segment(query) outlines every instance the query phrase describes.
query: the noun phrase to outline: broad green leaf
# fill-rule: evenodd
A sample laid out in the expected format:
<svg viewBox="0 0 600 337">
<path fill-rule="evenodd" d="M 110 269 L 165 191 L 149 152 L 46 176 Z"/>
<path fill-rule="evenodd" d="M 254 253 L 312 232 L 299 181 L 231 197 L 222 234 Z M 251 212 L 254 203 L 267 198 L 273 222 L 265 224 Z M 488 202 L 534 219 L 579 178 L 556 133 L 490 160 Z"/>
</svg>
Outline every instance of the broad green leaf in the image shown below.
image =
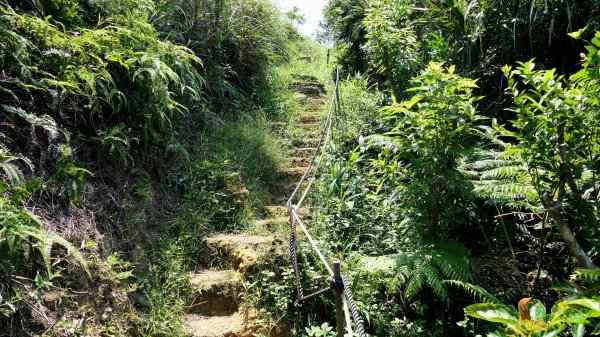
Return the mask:
<svg viewBox="0 0 600 337">
<path fill-rule="evenodd" d="M 576 39 L 580 39 L 583 32 L 585 32 L 588 27 L 587 26 L 583 28 L 578 30 L 578 31 L 573 32 L 566 34 L 569 36 Z"/>
<path fill-rule="evenodd" d="M 587 298 L 581 298 L 583 299 L 578 299 L 561 302 L 557 303 L 559 306 L 564 307 L 572 307 L 576 308 L 579 306 L 587 308 L 593 311 L 598 315 L 596 316 L 588 316 L 591 317 L 600 317 L 600 301 L 598 300 Z"/>
<path fill-rule="evenodd" d="M 552 290 L 574 294 L 582 293 L 581 292 L 581 291 L 575 287 L 568 283 L 559 283 L 549 288 Z"/>
<path fill-rule="evenodd" d="M 546 319 L 546 309 L 544 305 L 541 301 L 537 300 L 532 300 L 531 302 L 533 303 L 530 309 L 530 316 L 532 320 L 537 321 L 545 321 Z"/>
<path fill-rule="evenodd" d="M 572 326 L 572 336 L 575 337 L 583 337 L 585 333 L 585 325 L 583 324 L 576 324 Z"/>
<path fill-rule="evenodd" d="M 465 310 L 465 314 L 477 318 L 492 322 L 501 323 L 506 325 L 516 331 L 525 331 L 525 328 L 519 323 L 516 311 L 509 307 L 502 305 L 486 303 L 481 303 L 468 306 Z"/>
<path fill-rule="evenodd" d="M 554 337 L 559 335 L 566 327 L 564 324 L 560 324 L 557 326 L 555 326 L 541 333 L 540 337 Z"/>
</svg>

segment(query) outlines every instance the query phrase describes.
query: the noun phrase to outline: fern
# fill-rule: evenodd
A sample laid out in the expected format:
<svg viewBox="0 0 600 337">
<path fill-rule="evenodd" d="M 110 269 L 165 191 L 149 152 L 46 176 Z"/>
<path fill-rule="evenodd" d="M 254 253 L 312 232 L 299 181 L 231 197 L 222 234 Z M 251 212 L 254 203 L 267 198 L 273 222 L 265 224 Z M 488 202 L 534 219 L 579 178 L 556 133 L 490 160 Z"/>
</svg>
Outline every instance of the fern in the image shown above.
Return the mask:
<svg viewBox="0 0 600 337">
<path fill-rule="evenodd" d="M 68 143 L 70 139 L 69 133 L 63 128 L 58 125 L 51 116 L 45 115 L 38 116 L 32 113 L 29 113 L 22 109 L 17 107 L 2 104 L 3 109 L 11 114 L 16 115 L 20 117 L 33 126 L 41 127 L 47 132 L 50 138 L 56 138 L 59 131 L 64 137 Z"/>
<path fill-rule="evenodd" d="M 18 156 L 9 155 L 3 150 L 5 149 L 0 148 L 0 169 L 3 171 L 7 181 L 9 182 L 11 186 L 15 186 L 19 185 L 23 183 L 25 179 L 22 171 L 14 164 L 12 162 L 19 160 L 24 160 L 23 158 Z"/>
<path fill-rule="evenodd" d="M 432 291 L 434 295 L 448 304 L 452 301 L 446 285 L 448 281 L 455 281 L 464 283 L 471 282 L 474 276 L 473 266 L 469 260 L 469 252 L 461 243 L 450 240 L 445 241 L 437 241 L 424 245 L 415 251 L 375 257 L 362 257 L 361 260 L 366 271 L 375 271 L 390 270 L 396 273 L 395 277 L 404 287 L 403 294 L 406 299 L 412 299 L 421 293 L 426 285 Z"/>
<path fill-rule="evenodd" d="M 461 164 L 460 170 L 471 179 L 474 187 L 473 191 L 476 196 L 483 199 L 489 204 L 493 204 L 515 210 L 524 209 L 534 210 L 539 208 L 539 197 L 536 190 L 532 185 L 530 177 L 525 162 L 518 158 L 518 153 L 513 151 L 499 152 L 479 150 L 474 153 L 471 157 L 465 159 Z"/>
<path fill-rule="evenodd" d="M 42 221 L 36 215 L 29 211 L 18 207 L 13 202 L 9 202 L 5 198 L 0 198 L 0 251 L 4 259 L 0 263 L 0 272 L 5 275 L 19 274 L 22 267 L 31 255 L 27 253 L 29 245 L 37 249 L 43 259 L 47 275 L 50 279 L 54 277 L 52 270 L 53 265 L 52 256 L 52 249 L 55 244 L 67 249 L 67 254 L 73 257 L 84 269 L 91 278 L 91 275 L 86 260 L 76 247 L 56 233 L 45 230 Z"/>
<path fill-rule="evenodd" d="M 595 283 L 600 283 L 600 269 L 578 269 L 572 274 L 570 279 L 574 282 L 578 281 L 592 284 Z"/>
<path fill-rule="evenodd" d="M 185 113 L 191 104 L 201 98 L 199 94 L 204 82 L 196 68 L 203 63 L 189 49 L 158 38 L 158 33 L 148 20 L 151 3 L 140 3 L 141 8 L 129 8 L 111 17 L 110 24 L 89 28 L 81 27 L 76 35 L 67 32 L 52 20 L 46 20 L 26 14 L 19 14 L 9 6 L 1 6 L 0 11 L 0 45 L 7 49 L 0 54 L 0 66 L 12 76 L 18 86 L 34 95 L 46 93 L 51 99 L 50 107 L 55 111 L 68 98 L 86 109 L 75 110 L 80 124 L 90 122 L 94 132 L 88 136 L 97 136 L 98 130 L 105 130 L 121 121 L 115 114 L 127 114 L 127 126 L 138 132 L 143 141 L 163 139 L 163 132 L 172 130 L 173 120 L 177 114 Z M 5 106 L 5 110 L 30 118 L 36 114 L 25 114 L 17 108 Z M 106 125 L 98 125 L 91 117 L 98 116 Z M 12 92 L 8 87 L 0 91 Z M 36 117 L 47 119 L 45 115 Z"/>
<path fill-rule="evenodd" d="M 65 239 L 56 233 L 47 231 L 42 228 L 28 226 L 23 228 L 18 231 L 17 235 L 26 240 L 31 238 L 37 240 L 36 246 L 43 257 L 48 275 L 52 278 L 53 277 L 52 268 L 52 250 L 54 245 L 56 244 L 66 249 L 68 255 L 72 256 L 85 270 L 89 277 L 92 277 L 88 266 L 87 261 L 75 246 Z M 28 212 L 29 217 L 33 215 Z"/>
<path fill-rule="evenodd" d="M 482 287 L 480 286 L 469 283 L 456 280 L 444 280 L 443 282 L 456 288 L 461 289 L 471 296 L 476 300 L 488 303 L 503 304 L 500 300 L 493 295 Z"/>
<path fill-rule="evenodd" d="M 130 130 L 127 130 L 125 124 L 120 124 L 108 130 L 99 132 L 99 137 L 92 138 L 100 143 L 103 149 L 107 152 L 109 156 L 117 160 L 127 167 L 129 162 L 133 162 L 133 158 L 130 153 L 131 143 L 139 140 L 129 136 Z"/>
</svg>

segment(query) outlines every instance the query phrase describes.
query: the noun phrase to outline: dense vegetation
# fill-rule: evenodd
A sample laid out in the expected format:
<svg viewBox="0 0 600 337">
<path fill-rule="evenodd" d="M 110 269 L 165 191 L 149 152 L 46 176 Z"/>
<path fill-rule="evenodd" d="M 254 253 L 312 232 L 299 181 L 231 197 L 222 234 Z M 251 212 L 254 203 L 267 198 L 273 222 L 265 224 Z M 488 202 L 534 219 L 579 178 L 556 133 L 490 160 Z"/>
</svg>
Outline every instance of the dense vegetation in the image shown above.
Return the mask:
<svg viewBox="0 0 600 337">
<path fill-rule="evenodd" d="M 478 336 L 586 336 L 600 332 L 599 271 L 598 181 L 600 150 L 598 146 L 599 92 L 600 7 L 596 1 L 360 1 L 330 0 L 326 9 L 322 39 L 331 41 L 347 79 L 342 86 L 342 113 L 318 195 L 313 196 L 314 206 L 320 211 L 318 231 L 328 238 L 322 244 L 347 261 L 370 333 L 379 336 Z"/>
<path fill-rule="evenodd" d="M 205 233 L 218 229 L 242 229 L 256 206 L 268 198 L 265 186 L 284 151 L 267 121 L 284 120 L 296 104 L 288 87 L 292 77 L 287 63 L 315 44 L 297 33 L 290 21 L 266 0 L 234 1 L 24 1 L 0 1 L 0 284 L 0 335 L 181 336 L 179 319 L 188 303 L 188 274 L 202 253 L 199 243 Z M 255 192 L 249 199 L 246 186 Z"/>
</svg>

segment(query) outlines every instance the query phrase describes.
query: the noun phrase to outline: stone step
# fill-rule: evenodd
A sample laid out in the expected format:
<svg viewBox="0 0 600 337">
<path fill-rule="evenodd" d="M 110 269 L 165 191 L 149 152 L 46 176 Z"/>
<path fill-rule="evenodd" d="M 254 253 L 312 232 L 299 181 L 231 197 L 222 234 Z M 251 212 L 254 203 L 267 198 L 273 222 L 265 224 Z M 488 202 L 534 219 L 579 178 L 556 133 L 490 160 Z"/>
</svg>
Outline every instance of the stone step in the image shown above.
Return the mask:
<svg viewBox="0 0 600 337">
<path fill-rule="evenodd" d="M 297 156 L 295 157 L 289 157 L 285 160 L 288 162 L 292 165 L 296 166 L 300 166 L 305 167 L 307 166 L 309 162 L 311 157 L 310 156 L 306 156 L 300 157 L 301 156 Z"/>
<path fill-rule="evenodd" d="M 269 191 L 274 198 L 271 200 L 283 200 L 283 203 L 275 202 L 272 204 L 276 205 L 284 205 L 289 197 L 293 192 L 296 187 L 297 182 L 288 182 L 286 183 L 279 183 L 273 184 L 269 186 Z M 301 192 L 307 185 L 307 178 L 303 183 L 301 187 Z"/>
<path fill-rule="evenodd" d="M 189 335 L 195 337 L 221 337 L 225 336 L 234 337 L 238 337 L 245 336 L 244 333 L 246 329 L 246 320 L 243 314 L 237 312 L 230 315 L 224 316 L 208 316 L 197 314 L 189 314 L 182 317 L 182 327 L 184 332 Z"/>
<path fill-rule="evenodd" d="M 192 289 L 193 297 L 192 303 L 187 313 L 201 314 L 209 316 L 222 315 L 229 315 L 234 313 L 238 310 L 239 304 L 239 294 L 242 290 L 241 275 L 234 270 L 203 270 L 203 271 L 190 275 L 189 283 Z"/>
<path fill-rule="evenodd" d="M 278 171 L 279 175 L 288 179 L 292 181 L 293 182 L 295 182 L 299 181 L 304 174 L 306 170 L 306 167 L 298 166 L 294 166 L 296 167 L 283 168 Z M 311 173 L 313 169 L 311 166 Z"/>
<path fill-rule="evenodd" d="M 230 264 L 232 268 L 243 274 L 253 267 L 262 262 L 268 257 L 271 258 L 285 255 L 285 241 L 282 237 L 271 235 L 267 236 L 259 235 L 235 234 L 228 234 L 222 233 L 204 239 L 208 254 L 212 258 L 221 257 L 221 261 Z"/>
<path fill-rule="evenodd" d="M 282 217 L 276 217 L 264 219 L 260 219 L 254 220 L 251 222 L 251 226 L 255 228 L 271 230 L 276 228 L 281 225 L 287 225 L 289 222 L 289 218 L 288 216 L 284 216 Z"/>
<path fill-rule="evenodd" d="M 281 323 L 277 324 L 272 322 L 261 322 L 259 323 L 253 322 L 257 313 L 246 312 L 237 312 L 227 316 L 207 316 L 196 314 L 189 314 L 182 317 L 182 326 L 184 333 L 190 336 L 197 337 L 250 337 L 260 335 L 267 337 L 288 337 L 291 335 L 289 327 L 285 324 Z"/>
<path fill-rule="evenodd" d="M 322 96 L 319 97 L 311 97 L 307 105 L 309 104 L 312 105 L 317 106 L 321 106 L 326 103 L 330 100 L 326 98 L 328 97 Z"/>
<path fill-rule="evenodd" d="M 290 215 L 286 206 L 281 206 L 277 205 L 279 206 L 265 206 L 265 209 L 268 214 L 272 217 L 282 217 Z M 298 214 L 303 216 L 308 214 L 310 210 L 306 207 L 302 207 L 298 210 Z"/>
<path fill-rule="evenodd" d="M 318 116 L 319 115 L 312 115 L 312 114 L 310 115 L 300 116 L 300 122 L 303 124 L 314 124 L 317 122 Z"/>
<path fill-rule="evenodd" d="M 315 147 L 305 147 L 301 148 L 298 148 L 293 151 L 293 156 L 301 157 L 304 156 L 308 156 L 308 157 L 312 156 L 312 155 L 316 149 Z"/>
<path fill-rule="evenodd" d="M 299 135 L 303 137 L 316 137 L 318 138 L 321 134 L 322 130 L 322 126 L 317 125 L 313 124 L 299 124 L 299 128 L 295 130 L 294 134 Z"/>
<path fill-rule="evenodd" d="M 301 121 L 304 119 L 302 118 L 300 119 L 300 123 L 298 123 L 298 127 L 304 132 L 308 132 L 312 131 L 314 133 L 322 131 L 324 123 L 324 121 L 322 122 L 317 122 L 316 117 L 315 119 L 313 115 L 313 118 L 307 118 L 307 122 Z M 313 121 L 310 120 L 314 118 L 315 120 Z"/>
<path fill-rule="evenodd" d="M 320 138 L 318 137 L 310 136 L 312 137 L 307 137 L 297 138 L 292 140 L 292 146 L 297 147 L 301 147 L 316 146 L 318 143 Z"/>
</svg>

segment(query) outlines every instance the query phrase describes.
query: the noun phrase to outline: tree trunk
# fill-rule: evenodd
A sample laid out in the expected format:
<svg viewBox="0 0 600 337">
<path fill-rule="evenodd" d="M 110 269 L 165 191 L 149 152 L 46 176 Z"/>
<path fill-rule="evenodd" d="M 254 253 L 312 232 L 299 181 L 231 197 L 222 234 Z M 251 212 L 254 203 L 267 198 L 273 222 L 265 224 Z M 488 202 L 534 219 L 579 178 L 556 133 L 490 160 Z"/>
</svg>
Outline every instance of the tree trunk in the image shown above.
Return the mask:
<svg viewBox="0 0 600 337">
<path fill-rule="evenodd" d="M 567 155 L 566 146 L 564 142 L 564 125 L 559 128 L 559 140 L 561 143 L 559 146 L 559 153 L 561 160 L 560 168 L 563 178 L 570 190 L 576 206 L 583 214 L 587 219 L 588 224 L 600 229 L 600 223 L 597 219 L 593 211 L 593 210 L 583 197 L 583 193 L 579 189 L 574 179 Z"/>
<path fill-rule="evenodd" d="M 579 244 L 571 229 L 562 215 L 562 202 L 553 202 L 549 197 L 545 196 L 541 198 L 542 203 L 554 221 L 558 226 L 558 230 L 560 235 L 572 254 L 582 267 L 590 269 L 598 268 L 596 266 Z"/>
</svg>

